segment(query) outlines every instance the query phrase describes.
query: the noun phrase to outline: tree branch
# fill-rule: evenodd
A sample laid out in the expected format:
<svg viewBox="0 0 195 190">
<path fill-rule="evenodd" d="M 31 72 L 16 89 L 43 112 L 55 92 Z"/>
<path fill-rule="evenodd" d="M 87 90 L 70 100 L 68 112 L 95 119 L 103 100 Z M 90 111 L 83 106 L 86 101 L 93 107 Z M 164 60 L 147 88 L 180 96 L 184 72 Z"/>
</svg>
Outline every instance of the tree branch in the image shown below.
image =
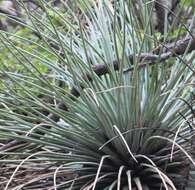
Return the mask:
<svg viewBox="0 0 195 190">
<path fill-rule="evenodd" d="M 155 6 L 157 18 L 157 24 L 158 22 L 157 27 L 157 28 L 160 33 L 164 33 L 164 28 L 165 14 L 165 10 L 163 6 L 161 5 L 163 5 L 163 1 L 161 0 L 155 0 Z"/>
</svg>

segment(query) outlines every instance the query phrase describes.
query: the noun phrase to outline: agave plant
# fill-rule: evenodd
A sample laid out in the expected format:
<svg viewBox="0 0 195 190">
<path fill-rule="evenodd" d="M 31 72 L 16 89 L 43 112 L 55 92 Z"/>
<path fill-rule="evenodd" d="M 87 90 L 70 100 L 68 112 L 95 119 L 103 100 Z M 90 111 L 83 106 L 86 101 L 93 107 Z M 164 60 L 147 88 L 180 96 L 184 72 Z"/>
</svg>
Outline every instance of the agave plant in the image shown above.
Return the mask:
<svg viewBox="0 0 195 190">
<path fill-rule="evenodd" d="M 39 10 L 31 12 L 23 1 L 17 1 L 28 18 L 27 23 L 17 19 L 17 23 L 33 32 L 36 38 L 31 39 L 9 32 L 1 31 L 0 38 L 3 45 L 15 58 L 16 64 L 20 65 L 21 72 L 14 72 L 2 61 L 1 73 L 2 77 L 2 84 L 0 96 L 1 110 L 0 114 L 1 162 L 2 176 L 0 180 L 3 189 L 44 189 L 107 190 L 167 190 L 186 189 L 193 190 L 195 186 L 194 175 L 195 162 L 193 158 L 193 141 L 194 131 L 193 127 L 194 107 L 193 103 L 194 83 L 194 61 L 195 37 L 193 33 L 193 19 L 189 28 L 182 22 L 175 24 L 180 12 L 172 14 L 173 19 L 170 24 L 168 20 L 168 8 L 162 6 L 165 12 L 164 29 L 162 34 L 156 31 L 154 23 L 154 9 L 157 1 L 130 1 L 121 0 L 112 2 L 108 1 L 75 1 L 74 7 L 66 5 L 66 12 L 61 12 L 49 2 L 42 0 L 38 2 Z M 181 31 L 185 29 L 185 38 L 180 36 L 180 31 L 174 44 L 169 42 L 172 34 L 177 26 Z M 33 50 L 26 48 L 32 44 L 37 47 Z M 42 66 L 46 68 L 46 72 L 42 72 Z"/>
</svg>

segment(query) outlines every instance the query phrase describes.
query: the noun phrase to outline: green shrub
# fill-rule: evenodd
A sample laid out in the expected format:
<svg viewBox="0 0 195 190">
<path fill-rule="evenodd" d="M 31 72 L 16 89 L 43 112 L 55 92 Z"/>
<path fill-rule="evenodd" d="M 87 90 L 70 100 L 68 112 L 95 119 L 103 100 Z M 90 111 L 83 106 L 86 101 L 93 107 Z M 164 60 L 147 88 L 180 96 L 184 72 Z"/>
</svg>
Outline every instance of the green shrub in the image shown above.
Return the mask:
<svg viewBox="0 0 195 190">
<path fill-rule="evenodd" d="M 193 103 L 194 81 L 194 38 L 193 33 L 182 23 L 175 25 L 174 20 L 170 23 L 166 18 L 164 24 L 164 32 L 160 34 L 154 24 L 154 13 L 155 1 L 114 1 L 114 5 L 106 1 L 99 1 L 98 5 L 90 1 L 76 1 L 74 8 L 66 7 L 67 13 L 62 14 L 58 8 L 45 1 L 41 0 L 39 5 L 40 9 L 36 12 L 30 12 L 22 1 L 17 1 L 29 19 L 28 28 L 34 31 L 34 35 L 40 36 L 29 40 L 29 36 L 20 37 L 16 34 L 1 31 L 0 38 L 2 43 L 22 69 L 17 72 L 10 71 L 10 66 L 3 61 L 1 73 L 4 77 L 0 97 L 0 137 L 2 141 L 1 154 L 1 165 L 2 177 L 1 184 L 4 189 L 44 189 L 123 190 L 150 190 L 163 189 L 167 190 L 184 189 L 192 190 L 195 186 L 194 180 L 193 141 L 194 131 L 193 127 L 194 107 Z M 182 40 L 169 43 L 175 28 L 182 30 L 181 34 L 190 32 L 185 39 L 177 32 L 177 38 Z M 25 44 L 30 41 L 31 47 Z"/>
</svg>

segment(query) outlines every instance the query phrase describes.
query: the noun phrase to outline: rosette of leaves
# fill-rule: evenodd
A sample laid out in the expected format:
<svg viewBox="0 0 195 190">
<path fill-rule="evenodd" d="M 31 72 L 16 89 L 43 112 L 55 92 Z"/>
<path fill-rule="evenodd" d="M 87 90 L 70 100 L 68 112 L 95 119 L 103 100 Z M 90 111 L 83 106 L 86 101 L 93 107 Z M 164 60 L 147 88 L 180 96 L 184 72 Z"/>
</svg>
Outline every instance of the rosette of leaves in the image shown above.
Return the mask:
<svg viewBox="0 0 195 190">
<path fill-rule="evenodd" d="M 194 111 L 193 99 L 194 65 L 192 47 L 193 37 L 182 51 L 176 51 L 181 43 L 175 43 L 172 49 L 165 44 L 170 37 L 169 31 L 173 30 L 176 26 L 165 19 L 164 27 L 166 28 L 160 39 L 153 24 L 154 1 L 141 1 L 137 2 L 120 0 L 113 3 L 109 1 L 100 1 L 96 4 L 92 1 L 77 1 L 74 8 L 66 7 L 67 12 L 63 14 L 48 2 L 40 0 L 39 4 L 42 12 L 30 12 L 23 1 L 17 1 L 28 17 L 28 23 L 24 26 L 33 30 L 34 34 L 39 36 L 39 41 L 33 40 L 10 33 L 1 31 L 1 41 L 24 69 L 28 71 L 28 75 L 9 72 L 9 68 L 2 61 L 3 67 L 0 71 L 4 77 L 3 86 L 1 92 L 0 137 L 2 141 L 1 154 L 1 161 L 2 177 L 1 184 L 4 189 L 34 189 L 117 190 L 152 190 L 163 189 L 167 190 L 186 189 L 195 189 L 194 172 L 195 163 L 193 159 L 193 137 L 194 133 L 193 124 Z M 38 47 L 31 51 L 25 50 L 19 45 L 25 42 L 33 44 Z M 49 72 L 43 73 L 38 66 L 34 64 L 34 59 L 48 68 Z M 56 26 L 52 21 L 56 14 L 61 26 Z M 177 27 L 185 28 L 189 36 L 193 35 L 182 22 Z M 7 146 L 6 141 L 15 140 L 14 146 Z M 65 29 L 61 28 L 62 24 Z"/>
</svg>

